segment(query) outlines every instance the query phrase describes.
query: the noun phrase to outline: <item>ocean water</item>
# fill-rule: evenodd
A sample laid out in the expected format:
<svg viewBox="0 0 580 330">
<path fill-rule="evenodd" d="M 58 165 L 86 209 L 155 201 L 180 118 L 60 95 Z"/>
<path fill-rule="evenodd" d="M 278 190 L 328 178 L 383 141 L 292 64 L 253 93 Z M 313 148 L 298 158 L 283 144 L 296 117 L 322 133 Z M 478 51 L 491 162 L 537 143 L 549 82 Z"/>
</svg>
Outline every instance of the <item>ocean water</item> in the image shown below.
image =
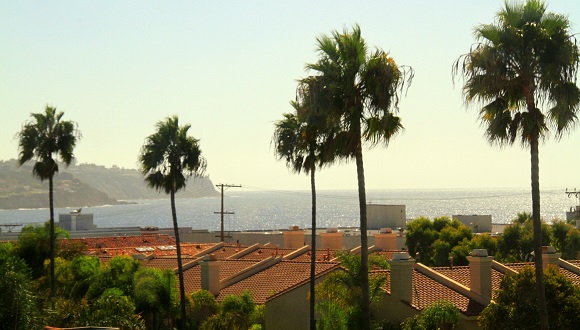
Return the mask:
<svg viewBox="0 0 580 330">
<path fill-rule="evenodd" d="M 462 190 L 367 190 L 367 202 L 375 204 L 406 205 L 406 215 L 409 220 L 423 215 L 430 218 L 458 214 L 491 214 L 493 223 L 509 223 L 521 211 L 531 212 L 531 193 L 526 189 L 464 189 Z M 294 191 L 247 189 L 236 188 L 225 192 L 224 210 L 235 213 L 223 216 L 226 231 L 280 229 L 295 225 L 305 228 L 310 227 L 311 207 L 311 196 L 309 191 Z M 94 213 L 94 224 L 101 228 L 136 226 L 172 227 L 169 197 L 160 199 L 130 201 L 134 204 L 82 208 L 84 213 Z M 351 191 L 319 191 L 317 197 L 317 220 L 320 227 L 358 227 L 358 196 L 356 191 Z M 176 204 L 179 225 L 197 229 L 220 230 L 220 215 L 213 212 L 220 212 L 220 197 L 190 198 L 177 199 Z M 541 214 L 544 220 L 565 219 L 565 212 L 576 204 L 576 200 L 567 197 L 563 189 L 546 189 L 541 192 Z M 49 209 L 35 209 L 31 210 L 0 210 L 0 224 L 15 223 L 27 224 L 45 222 L 49 217 Z M 58 220 L 58 213 L 68 213 L 73 209 L 59 208 L 54 210 Z"/>
</svg>

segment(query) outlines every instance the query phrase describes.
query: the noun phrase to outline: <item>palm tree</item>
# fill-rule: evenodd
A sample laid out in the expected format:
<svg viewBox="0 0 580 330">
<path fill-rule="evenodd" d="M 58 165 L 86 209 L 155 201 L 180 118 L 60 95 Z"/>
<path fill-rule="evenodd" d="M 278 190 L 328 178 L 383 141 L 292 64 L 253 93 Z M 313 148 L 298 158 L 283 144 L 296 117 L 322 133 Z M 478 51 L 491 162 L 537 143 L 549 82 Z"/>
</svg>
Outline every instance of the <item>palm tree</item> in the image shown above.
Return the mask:
<svg viewBox="0 0 580 330">
<path fill-rule="evenodd" d="M 19 139 L 19 154 L 17 162 L 20 166 L 31 160 L 35 161 L 33 168 L 33 175 L 43 181 L 48 179 L 49 185 L 50 234 L 50 276 L 51 290 L 50 297 L 52 298 L 55 293 L 55 275 L 54 271 L 55 241 L 54 208 L 53 179 L 54 175 L 59 171 L 57 160 L 63 163 L 67 166 L 73 161 L 74 157 L 73 151 L 80 136 L 76 122 L 62 120 L 63 112 L 56 112 L 56 108 L 46 105 L 44 113 L 31 113 L 32 119 L 24 123 L 22 129 L 17 135 Z"/>
<path fill-rule="evenodd" d="M 362 148 L 365 142 L 372 146 L 380 144 L 388 145 L 390 139 L 403 129 L 399 117 L 395 115 L 398 109 L 399 93 L 403 90 L 405 83 L 410 84 L 413 76 L 412 69 L 399 67 L 387 53 L 380 49 L 370 52 L 362 36 L 360 27 L 356 24 L 349 33 L 347 29 L 341 33 L 335 30 L 330 36 L 323 35 L 317 39 L 319 59 L 316 63 L 306 65 L 307 69 L 316 71 L 325 90 L 330 95 L 330 99 L 320 98 L 319 100 L 325 103 L 322 107 L 331 120 L 335 120 L 340 126 L 340 131 L 334 137 L 333 145 L 335 154 L 346 159 L 355 159 L 357 171 L 360 217 L 361 245 L 362 303 L 363 329 L 368 329 L 370 325 L 368 266 L 368 244 L 365 183 Z"/>
<path fill-rule="evenodd" d="M 524 3 L 505 3 L 504 7 L 497 15 L 495 23 L 480 25 L 473 30 L 478 42 L 469 53 L 461 56 L 453 65 L 453 74 L 457 75 L 460 70 L 464 80 L 463 92 L 466 103 L 478 103 L 482 105 L 479 115 L 486 130 L 485 134 L 490 143 L 500 145 L 511 145 L 519 138 L 522 146 L 530 148 L 531 164 L 532 215 L 534 226 L 534 252 L 537 257 L 535 261 L 538 303 L 542 329 L 549 329 L 542 269 L 539 172 L 539 141 L 544 139 L 549 133 L 548 123 L 553 127 L 556 137 L 560 138 L 573 127 L 577 120 L 578 106 L 580 99 L 580 92 L 575 83 L 579 60 L 579 53 L 575 39 L 569 32 L 570 24 L 566 16 L 554 13 L 546 12 L 546 6 L 542 1 L 529 0 Z M 539 107 L 545 107 L 544 113 Z"/>
<path fill-rule="evenodd" d="M 324 156 L 324 141 L 331 133 L 326 127 L 326 117 L 316 109 L 311 107 L 313 98 L 322 95 L 317 91 L 318 83 L 317 77 L 308 77 L 299 82 L 297 101 L 290 102 L 296 112 L 292 113 L 283 113 L 284 119 L 276 122 L 273 140 L 275 147 L 275 154 L 279 160 L 284 160 L 288 166 L 296 173 L 304 172 L 310 174 L 312 206 L 311 256 L 310 283 L 310 329 L 316 329 L 315 312 L 315 278 L 316 256 L 316 192 L 315 177 L 316 167 L 325 165 L 332 161 Z"/>
<path fill-rule="evenodd" d="M 206 167 L 206 161 L 201 155 L 198 139 L 188 136 L 189 124 L 179 126 L 178 117 L 174 115 L 156 124 L 157 130 L 154 134 L 148 136 L 141 150 L 139 158 L 142 172 L 149 187 L 162 191 L 170 195 L 172 217 L 176 242 L 181 308 L 181 329 L 184 329 L 185 319 L 185 292 L 179 233 L 175 203 L 175 195 L 177 191 L 185 188 L 189 177 L 202 175 Z"/>
</svg>

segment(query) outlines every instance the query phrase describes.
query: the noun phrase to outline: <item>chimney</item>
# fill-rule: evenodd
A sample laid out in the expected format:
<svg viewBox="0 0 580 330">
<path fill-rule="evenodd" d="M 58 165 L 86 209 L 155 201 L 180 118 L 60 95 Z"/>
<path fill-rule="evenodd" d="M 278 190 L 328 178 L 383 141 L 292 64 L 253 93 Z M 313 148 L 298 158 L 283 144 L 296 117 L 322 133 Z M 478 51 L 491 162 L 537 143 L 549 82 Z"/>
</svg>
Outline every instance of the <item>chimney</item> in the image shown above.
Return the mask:
<svg viewBox="0 0 580 330">
<path fill-rule="evenodd" d="M 413 282 L 412 284 L 413 265 L 415 264 L 415 260 L 411 258 L 407 252 L 398 252 L 393 255 L 393 259 L 389 262 L 391 267 L 390 276 L 390 282 L 391 296 L 397 300 L 402 300 L 412 304 Z"/>
<path fill-rule="evenodd" d="M 487 249 L 474 249 L 467 258 L 469 262 L 470 280 L 470 290 L 487 299 L 492 299 L 492 276 L 491 278 L 493 256 L 488 256 Z"/>
<path fill-rule="evenodd" d="M 294 249 L 297 248 L 304 246 L 304 241 L 305 235 L 304 230 L 300 230 L 298 226 L 292 226 L 288 231 L 284 231 L 283 233 L 284 237 L 284 248 Z"/>
<path fill-rule="evenodd" d="M 559 266 L 559 260 L 562 254 L 560 253 L 556 253 L 556 251 L 554 247 L 550 246 L 543 246 L 542 249 L 542 265 L 545 270 L 548 266 L 553 265 L 557 267 Z"/>
<path fill-rule="evenodd" d="M 201 270 L 201 288 L 208 291 L 215 296 L 217 296 L 221 290 L 220 281 L 220 269 L 219 264 L 215 255 L 211 254 L 209 255 L 205 255 L 203 261 L 200 262 Z"/>
<path fill-rule="evenodd" d="M 378 234 L 374 234 L 375 246 L 382 250 L 397 250 L 397 234 L 393 233 L 392 228 L 381 228 Z"/>
<path fill-rule="evenodd" d="M 320 233 L 321 245 L 320 249 L 328 249 L 339 250 L 343 248 L 342 244 L 344 232 L 338 232 L 338 228 L 327 228 L 326 233 Z"/>
</svg>

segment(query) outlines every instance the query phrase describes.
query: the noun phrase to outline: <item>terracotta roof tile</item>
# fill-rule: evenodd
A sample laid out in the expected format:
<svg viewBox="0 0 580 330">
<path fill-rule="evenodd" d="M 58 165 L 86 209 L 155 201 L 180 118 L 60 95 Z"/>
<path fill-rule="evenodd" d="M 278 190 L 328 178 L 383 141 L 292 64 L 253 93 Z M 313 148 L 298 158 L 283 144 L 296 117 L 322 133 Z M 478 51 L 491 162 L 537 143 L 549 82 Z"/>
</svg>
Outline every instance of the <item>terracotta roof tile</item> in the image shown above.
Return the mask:
<svg viewBox="0 0 580 330">
<path fill-rule="evenodd" d="M 342 252 L 343 250 L 321 249 L 317 249 L 316 252 L 316 260 L 317 262 L 321 262 L 333 260 L 336 256 L 338 252 Z M 296 261 L 309 262 L 311 259 L 311 252 L 309 251 L 296 257 L 291 260 Z"/>
<path fill-rule="evenodd" d="M 103 255 L 107 256 L 126 255 L 132 256 L 133 255 L 141 254 L 145 256 L 176 256 L 177 253 L 175 244 L 171 245 L 147 245 L 133 246 L 92 248 L 87 250 L 90 255 L 96 255 L 100 256 Z M 181 252 L 182 256 L 187 257 L 187 256 L 192 257 L 202 256 L 204 251 L 216 245 L 215 244 L 181 243 Z"/>
<path fill-rule="evenodd" d="M 467 316 L 477 316 L 485 307 L 485 306 L 440 283 L 413 269 L 413 285 L 412 306 L 418 310 L 422 310 L 437 301 L 442 300 L 450 302 L 458 308 L 461 312 Z M 387 282 L 384 288 L 390 295 L 390 281 L 387 281 Z M 383 272 L 390 273 L 390 271 L 381 271 Z"/>
<path fill-rule="evenodd" d="M 255 264 L 255 261 L 247 260 L 219 260 L 220 266 L 220 282 L 231 276 L 238 273 L 247 268 Z M 184 271 L 184 278 L 185 290 L 187 293 L 191 293 L 197 291 L 201 289 L 201 267 L 199 264 Z"/>
<path fill-rule="evenodd" d="M 109 248 L 124 248 L 129 247 L 152 246 L 175 245 L 175 239 L 169 235 L 163 234 L 157 234 L 153 235 L 120 236 L 97 237 L 65 239 L 61 240 L 61 244 L 65 245 L 76 242 L 84 243 L 88 249 Z"/>
<path fill-rule="evenodd" d="M 451 269 L 448 267 L 432 267 L 431 269 L 469 288 L 470 286 L 470 277 L 469 266 L 456 266 Z M 500 284 L 504 274 L 492 268 L 492 293 L 499 289 Z"/>
<path fill-rule="evenodd" d="M 258 249 L 250 253 L 240 257 L 239 259 L 254 260 L 262 260 L 266 259 L 270 257 L 283 256 L 295 251 L 297 249 L 291 249 L 274 247 L 270 246 L 262 246 Z"/>
<path fill-rule="evenodd" d="M 310 274 L 310 263 L 304 262 L 288 261 L 282 260 L 277 264 L 221 290 L 216 299 L 221 300 L 229 295 L 239 295 L 246 290 L 250 291 L 256 304 L 263 304 L 270 298 L 280 293 L 290 289 L 298 285 L 308 282 Z M 321 262 L 316 264 L 316 270 L 317 276 L 338 268 L 340 264 L 332 262 Z"/>
<path fill-rule="evenodd" d="M 177 256 L 172 256 L 168 257 L 156 257 L 152 259 L 144 259 L 141 264 L 145 267 L 161 269 L 172 269 L 174 270 L 178 268 L 177 260 Z M 184 257 L 186 258 L 182 258 L 182 263 L 184 266 L 193 261 L 197 260 L 199 258 Z"/>
<path fill-rule="evenodd" d="M 239 252 L 245 248 L 247 247 L 235 244 L 228 244 L 226 245 L 225 245 L 220 249 L 211 252 L 211 254 L 215 255 L 218 260 L 226 259 L 227 258 Z"/>
<path fill-rule="evenodd" d="M 568 262 L 573 264 L 574 265 L 578 267 L 580 267 L 580 260 L 567 260 Z"/>
<path fill-rule="evenodd" d="M 371 253 L 371 254 L 376 255 L 382 256 L 388 260 L 392 260 L 395 253 L 400 252 L 409 252 L 405 250 L 379 250 Z"/>
</svg>

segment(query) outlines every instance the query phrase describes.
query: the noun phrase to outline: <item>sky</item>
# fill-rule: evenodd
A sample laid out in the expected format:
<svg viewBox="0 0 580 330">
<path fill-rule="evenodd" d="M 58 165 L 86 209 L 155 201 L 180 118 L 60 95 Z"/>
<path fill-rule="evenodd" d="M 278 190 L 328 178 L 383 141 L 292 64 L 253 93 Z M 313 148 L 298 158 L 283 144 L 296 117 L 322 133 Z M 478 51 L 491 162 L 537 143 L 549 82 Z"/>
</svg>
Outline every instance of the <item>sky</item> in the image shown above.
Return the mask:
<svg viewBox="0 0 580 330">
<path fill-rule="evenodd" d="M 371 189 L 393 189 L 524 188 L 530 185 L 529 151 L 517 145 L 501 148 L 488 144 L 478 118 L 478 108 L 463 103 L 461 78 L 452 79 L 451 69 L 454 62 L 474 45 L 473 27 L 493 22 L 504 1 L 459 0 L 373 1 L 149 1 L 76 0 L 72 1 L 1 1 L 0 7 L 0 161 L 17 158 L 18 142 L 15 136 L 31 113 L 43 112 L 47 104 L 65 113 L 63 119 L 76 121 L 83 136 L 75 150 L 76 162 L 138 169 L 138 154 L 147 136 L 155 132 L 155 123 L 176 114 L 182 124 L 189 123 L 191 135 L 198 139 L 208 165 L 207 172 L 214 183 L 237 184 L 253 189 L 309 190 L 310 176 L 292 173 L 283 161 L 276 161 L 272 140 L 275 122 L 292 109 L 289 103 L 295 96 L 296 80 L 308 76 L 305 64 L 317 61 L 316 37 L 359 24 L 367 45 L 387 50 L 398 64 L 412 67 L 415 73 L 412 84 L 400 102 L 399 111 L 405 130 L 387 146 L 364 150 L 366 188 Z M 580 188 L 580 126 L 558 141 L 552 136 L 540 146 L 540 182 L 542 188 Z M 357 189 L 356 165 L 352 162 L 321 169 L 317 174 L 317 190 Z M 572 33 L 580 33 L 580 3 L 576 0 L 551 0 L 547 10 L 567 15 L 572 23 Z"/>
</svg>

